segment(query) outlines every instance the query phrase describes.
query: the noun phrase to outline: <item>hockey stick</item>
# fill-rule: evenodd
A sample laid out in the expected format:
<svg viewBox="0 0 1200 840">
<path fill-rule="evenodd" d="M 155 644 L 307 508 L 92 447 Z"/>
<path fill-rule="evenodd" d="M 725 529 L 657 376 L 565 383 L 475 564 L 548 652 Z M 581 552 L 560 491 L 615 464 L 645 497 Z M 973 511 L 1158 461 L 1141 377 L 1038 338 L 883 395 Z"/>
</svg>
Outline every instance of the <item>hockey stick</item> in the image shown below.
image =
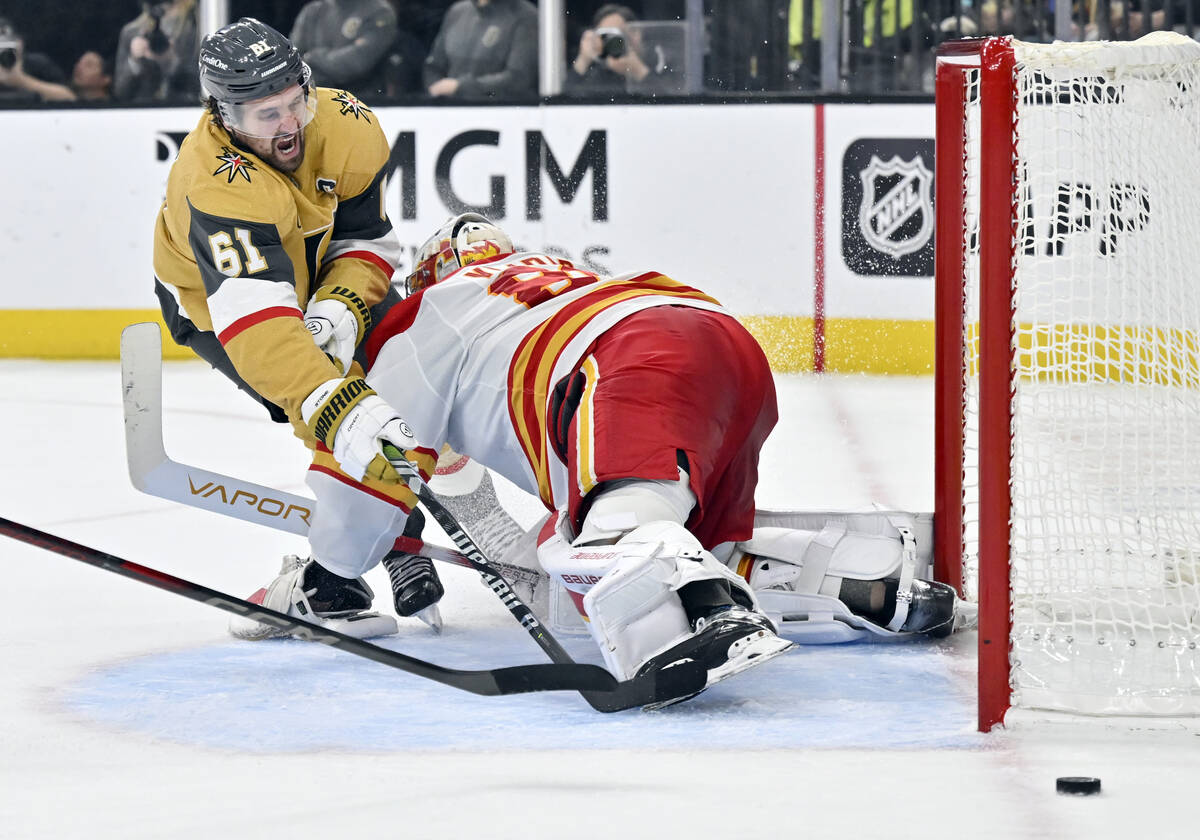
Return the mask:
<svg viewBox="0 0 1200 840">
<path fill-rule="evenodd" d="M 421 477 L 415 464 L 407 460 L 398 448 L 385 441 L 382 452 L 466 558 L 469 563 L 555 664 L 570 664 L 574 661 L 556 639 L 512 589 L 507 580 L 489 561 L 450 511 L 444 507 Z M 613 705 L 618 703 L 634 702 L 634 697 L 640 697 L 636 705 L 656 705 L 682 696 L 686 693 L 679 690 L 682 684 L 691 685 L 693 693 L 702 690 L 707 683 L 707 671 L 697 660 L 689 659 L 664 671 L 654 672 L 619 684 L 626 687 L 619 699 L 613 694 L 580 691 L 586 701 L 598 711 L 615 711 L 628 706 Z M 641 695 L 637 694 L 639 680 L 645 680 Z M 660 686 L 653 678 L 657 675 L 664 683 Z M 649 692 L 664 699 L 656 701 Z"/>
<path fill-rule="evenodd" d="M 307 535 L 315 502 L 308 498 L 237 479 L 171 460 L 165 452 L 162 423 L 162 365 L 161 334 L 157 324 L 146 322 L 126 326 L 121 335 L 121 368 L 127 461 L 131 482 L 136 489 L 151 495 L 303 536 Z"/>
<path fill-rule="evenodd" d="M 155 323 L 129 325 L 122 333 L 121 352 L 127 458 L 132 484 L 144 493 L 306 536 L 312 511 L 316 508 L 313 500 L 176 462 L 167 457 L 162 437 L 161 372 L 161 335 Z M 490 563 L 450 513 L 431 492 L 399 450 L 393 450 L 394 464 L 410 478 L 414 492 L 459 548 L 469 564 L 543 650 L 557 664 L 573 664 L 573 660 L 512 589 L 496 566 Z M 657 702 L 701 689 L 706 683 L 707 673 L 698 663 L 690 662 L 657 674 L 618 683 L 621 688 L 603 693 L 584 692 L 585 699 L 598 711 L 614 711 Z"/>
<path fill-rule="evenodd" d="M 460 551 L 412 537 L 401 536 L 395 540 L 395 548 L 407 553 L 417 555 L 448 564 L 470 569 L 475 569 L 469 558 Z M 540 585 L 547 577 L 545 573 L 513 564 L 489 560 L 490 565 L 503 574 L 506 580 L 528 583 L 531 587 Z"/>
<path fill-rule="evenodd" d="M 325 644 L 364 658 L 458 689 L 485 696 L 493 696 L 546 691 L 572 691 L 611 692 L 614 700 L 627 695 L 629 683 L 619 683 L 607 670 L 595 665 L 574 663 L 525 665 L 484 670 L 448 669 L 252 603 L 236 597 L 0 517 L 0 534 L 51 551 L 154 587 L 286 630 L 300 638 Z"/>
<path fill-rule="evenodd" d="M 301 536 L 307 536 L 310 518 L 316 506 L 313 499 L 174 461 L 166 454 L 163 440 L 161 390 L 161 336 L 156 324 L 140 323 L 125 328 L 121 340 L 121 360 L 127 463 L 131 482 L 135 488 L 144 493 Z M 397 544 L 402 550 L 465 568 L 473 568 L 467 558 L 456 551 L 408 537 L 400 537 Z M 508 577 L 525 579 L 536 572 L 516 565 L 492 561 L 492 565 Z"/>
</svg>

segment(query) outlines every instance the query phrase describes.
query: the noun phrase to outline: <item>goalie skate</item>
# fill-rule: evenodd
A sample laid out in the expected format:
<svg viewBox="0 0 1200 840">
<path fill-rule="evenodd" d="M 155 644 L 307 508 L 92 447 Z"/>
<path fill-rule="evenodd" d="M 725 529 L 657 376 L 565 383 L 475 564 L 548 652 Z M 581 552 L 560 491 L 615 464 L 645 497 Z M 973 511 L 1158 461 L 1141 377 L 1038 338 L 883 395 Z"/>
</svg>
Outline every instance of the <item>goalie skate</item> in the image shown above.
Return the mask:
<svg viewBox="0 0 1200 840">
<path fill-rule="evenodd" d="M 393 618 L 368 611 L 374 596 L 369 586 L 360 578 L 352 580 L 335 576 L 311 559 L 290 555 L 284 558 L 279 575 L 268 587 L 258 590 L 248 601 L 357 638 L 368 638 L 398 633 L 398 626 Z M 239 639 L 254 641 L 290 636 L 289 631 L 245 617 L 235 616 L 229 622 L 229 633 Z"/>
<path fill-rule="evenodd" d="M 638 676 L 657 670 L 663 670 L 690 660 L 699 660 L 708 671 L 707 681 L 702 691 L 713 685 L 758 665 L 762 664 L 794 647 L 793 643 L 777 636 L 768 618 L 760 613 L 738 607 L 732 607 L 697 620 L 694 634 L 680 643 L 647 661 L 639 671 Z M 693 698 L 701 692 L 696 692 L 645 706 L 645 710 L 656 710 Z"/>
</svg>

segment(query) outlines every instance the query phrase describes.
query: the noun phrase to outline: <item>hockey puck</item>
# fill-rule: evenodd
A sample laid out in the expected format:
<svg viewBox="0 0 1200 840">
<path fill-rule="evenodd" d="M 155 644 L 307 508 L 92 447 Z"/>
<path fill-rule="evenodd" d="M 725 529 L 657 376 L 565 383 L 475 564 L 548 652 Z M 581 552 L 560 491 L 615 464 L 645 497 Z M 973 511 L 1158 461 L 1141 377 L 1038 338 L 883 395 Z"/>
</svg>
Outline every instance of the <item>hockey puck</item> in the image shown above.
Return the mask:
<svg viewBox="0 0 1200 840">
<path fill-rule="evenodd" d="M 1056 781 L 1056 789 L 1059 794 L 1088 795 L 1098 794 L 1101 790 L 1101 779 L 1093 777 L 1059 777 Z"/>
</svg>

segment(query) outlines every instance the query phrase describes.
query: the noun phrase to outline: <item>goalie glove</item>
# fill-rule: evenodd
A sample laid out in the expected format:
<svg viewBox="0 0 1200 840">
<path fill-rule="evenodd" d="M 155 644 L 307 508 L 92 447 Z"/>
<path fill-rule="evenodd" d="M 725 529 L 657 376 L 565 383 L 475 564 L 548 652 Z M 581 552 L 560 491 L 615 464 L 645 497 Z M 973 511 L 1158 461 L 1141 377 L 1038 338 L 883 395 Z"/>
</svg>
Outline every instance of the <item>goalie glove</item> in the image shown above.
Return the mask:
<svg viewBox="0 0 1200 840">
<path fill-rule="evenodd" d="M 305 324 L 318 347 L 339 365 L 342 373 L 348 373 L 360 338 L 365 335 L 371 324 L 370 310 L 360 296 L 352 290 L 343 286 L 331 286 L 319 288 L 305 311 Z"/>
<path fill-rule="evenodd" d="M 313 437 L 328 448 L 344 472 L 357 480 L 373 479 L 389 483 L 403 483 L 404 479 L 383 454 L 383 446 L 389 442 L 402 451 L 416 448 L 416 441 L 405 421 L 359 377 L 332 379 L 319 386 L 302 402 L 301 415 Z"/>
</svg>

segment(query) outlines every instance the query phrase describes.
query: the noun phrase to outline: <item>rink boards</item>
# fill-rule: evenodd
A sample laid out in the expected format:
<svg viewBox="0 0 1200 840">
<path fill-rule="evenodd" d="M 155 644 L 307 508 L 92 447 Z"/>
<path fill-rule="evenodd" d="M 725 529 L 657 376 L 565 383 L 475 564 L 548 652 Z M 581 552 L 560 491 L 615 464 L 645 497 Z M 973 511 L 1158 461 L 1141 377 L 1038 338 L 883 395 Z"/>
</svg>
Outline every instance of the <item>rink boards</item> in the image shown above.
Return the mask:
<svg viewBox="0 0 1200 840">
<path fill-rule="evenodd" d="M 386 204 L 403 246 L 402 278 L 416 247 L 450 214 L 467 210 L 484 212 L 502 223 L 522 247 L 551 251 L 601 273 L 649 267 L 706 289 L 742 318 L 761 340 L 777 370 L 812 370 L 816 344 L 829 370 L 927 373 L 932 364 L 932 105 L 785 104 L 480 107 L 386 107 L 362 115 L 379 121 L 393 149 Z M 151 230 L 178 145 L 201 116 L 195 108 L 0 111 L 0 147 L 11 162 L 0 236 L 8 267 L 0 307 L 0 357 L 115 358 L 119 328 L 157 312 L 152 290 Z"/>
</svg>

